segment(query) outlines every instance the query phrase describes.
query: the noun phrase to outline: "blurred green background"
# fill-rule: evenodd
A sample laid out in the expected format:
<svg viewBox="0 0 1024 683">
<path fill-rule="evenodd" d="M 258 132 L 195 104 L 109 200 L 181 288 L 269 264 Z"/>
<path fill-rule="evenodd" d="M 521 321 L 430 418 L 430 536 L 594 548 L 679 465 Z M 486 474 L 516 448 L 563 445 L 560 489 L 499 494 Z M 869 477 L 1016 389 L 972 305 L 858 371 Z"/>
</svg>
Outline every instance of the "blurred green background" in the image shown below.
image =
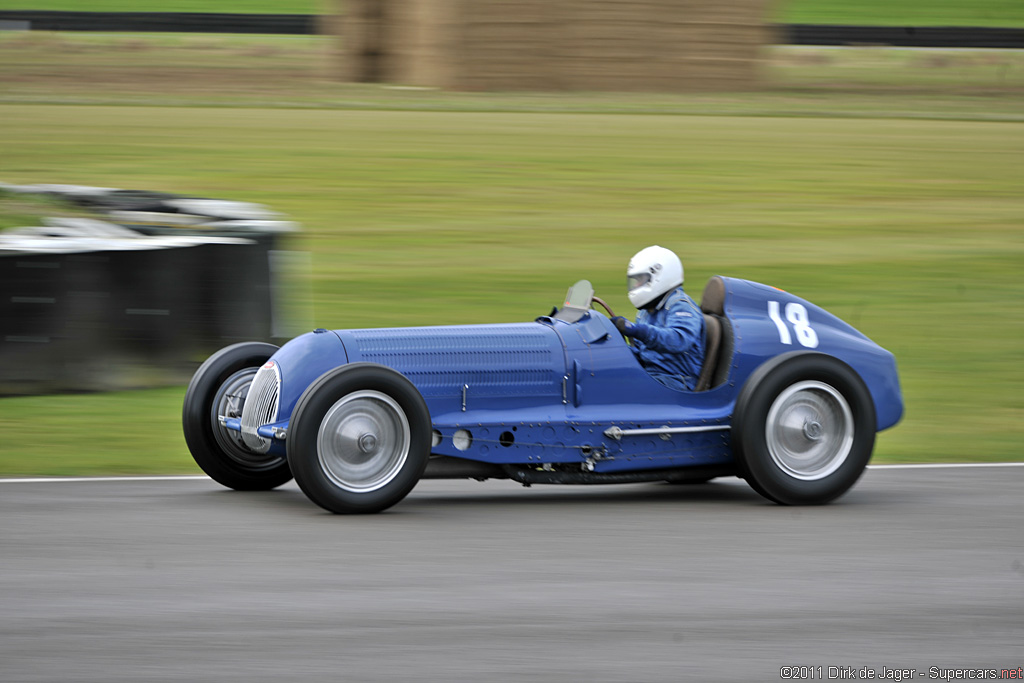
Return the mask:
<svg viewBox="0 0 1024 683">
<path fill-rule="evenodd" d="M 327 78 L 331 41 L 316 37 L 124 35 L 0 33 L 0 180 L 15 183 L 69 183 L 155 190 L 264 203 L 303 225 L 291 246 L 312 252 L 311 302 L 317 327 L 354 327 L 522 321 L 549 311 L 573 280 L 586 277 L 618 312 L 630 313 L 623 285 L 627 259 L 653 242 L 677 250 L 686 265 L 687 289 L 696 296 L 713 273 L 766 281 L 823 305 L 897 355 L 907 406 L 904 422 L 879 436 L 875 462 L 1019 460 L 1024 442 L 1024 191 L 1024 57 L 1017 51 L 771 48 L 764 59 L 768 85 L 762 92 L 679 95 L 558 94 L 465 94 L 337 84 Z M 124 393 L 0 398 L 0 475 L 197 472 L 180 436 L 182 386 Z M 940 24 L 1021 25 L 1022 2 L 931 3 Z M 786 21 L 874 23 L 863 18 L 826 19 L 825 9 L 892 11 L 890 6 L 808 1 L 784 6 Z M 303 12 L 298 4 L 225 2 L 204 11 Z M 31 208 L 0 201 L 0 226 L 22 224 Z M 149 10 L 196 10 L 195 4 L 169 1 Z M 111 1 L 88 9 L 138 9 L 137 3 Z M 913 4 L 901 4 L 908 11 L 892 23 L 916 23 Z M 53 9 L 81 9 L 81 3 L 53 2 Z"/>
<path fill-rule="evenodd" d="M 1024 4 L 1017 0 L 902 0 L 898 2 L 878 0 L 776 0 L 772 20 L 782 23 L 931 26 L 1024 26 Z M 0 0 L 0 9 L 87 11 L 213 12 L 248 13 L 313 14 L 328 12 L 337 4 L 335 0 L 150 0 L 142 4 L 137 0 Z"/>
</svg>

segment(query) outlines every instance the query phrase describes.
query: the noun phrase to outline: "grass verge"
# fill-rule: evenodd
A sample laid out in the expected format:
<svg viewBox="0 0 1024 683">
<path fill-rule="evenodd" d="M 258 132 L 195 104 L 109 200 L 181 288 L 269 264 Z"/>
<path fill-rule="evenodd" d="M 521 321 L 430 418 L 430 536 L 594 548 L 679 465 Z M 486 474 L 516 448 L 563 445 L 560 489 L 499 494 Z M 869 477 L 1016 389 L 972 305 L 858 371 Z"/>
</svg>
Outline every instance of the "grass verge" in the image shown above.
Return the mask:
<svg viewBox="0 0 1024 683">
<path fill-rule="evenodd" d="M 130 34 L 0 33 L 0 103 L 100 105 L 301 108 L 361 110 L 662 114 L 765 116 L 820 116 L 1024 120 L 1024 50 L 907 50 L 864 47 L 841 49 L 782 46 L 766 48 L 762 60 L 765 88 L 760 92 L 678 94 L 580 93 L 455 93 L 396 85 L 341 84 L 332 80 L 333 42 L 328 38 L 295 36 L 197 36 L 170 34 Z"/>
</svg>

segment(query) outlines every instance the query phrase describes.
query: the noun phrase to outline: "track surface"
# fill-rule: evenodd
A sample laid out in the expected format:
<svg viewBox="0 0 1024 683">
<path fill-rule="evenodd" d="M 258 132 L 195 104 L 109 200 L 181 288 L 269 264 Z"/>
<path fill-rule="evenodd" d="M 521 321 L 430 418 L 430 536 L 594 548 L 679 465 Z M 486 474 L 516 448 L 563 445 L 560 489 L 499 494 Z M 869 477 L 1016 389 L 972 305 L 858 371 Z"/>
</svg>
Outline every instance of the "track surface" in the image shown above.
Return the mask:
<svg viewBox="0 0 1024 683">
<path fill-rule="evenodd" d="M 930 680 L 929 668 L 1017 668 L 1024 662 L 1024 467 L 999 466 L 959 469 L 871 469 L 846 498 L 823 508 L 788 508 L 767 504 L 737 479 L 723 479 L 704 486 L 639 485 L 593 488 L 523 487 L 507 482 L 424 481 L 405 502 L 385 514 L 366 517 L 331 516 L 310 504 L 293 484 L 271 493 L 236 493 L 207 480 L 0 482 L 0 681 L 520 681 L 778 681 L 782 666 L 823 667 L 806 672 L 828 680 L 829 667 L 914 670 L 913 680 Z"/>
</svg>

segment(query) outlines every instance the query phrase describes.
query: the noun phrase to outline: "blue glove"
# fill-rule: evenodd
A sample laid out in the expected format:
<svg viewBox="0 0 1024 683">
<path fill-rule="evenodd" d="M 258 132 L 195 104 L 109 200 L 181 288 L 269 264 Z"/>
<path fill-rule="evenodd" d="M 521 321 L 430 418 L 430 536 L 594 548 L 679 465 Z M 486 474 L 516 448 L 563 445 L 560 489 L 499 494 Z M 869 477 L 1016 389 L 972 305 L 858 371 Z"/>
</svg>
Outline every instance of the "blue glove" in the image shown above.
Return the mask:
<svg viewBox="0 0 1024 683">
<path fill-rule="evenodd" d="M 650 327 L 644 324 L 635 324 L 620 316 L 615 316 L 612 320 L 619 332 L 625 336 L 638 339 L 641 341 L 646 341 L 649 335 Z"/>
</svg>

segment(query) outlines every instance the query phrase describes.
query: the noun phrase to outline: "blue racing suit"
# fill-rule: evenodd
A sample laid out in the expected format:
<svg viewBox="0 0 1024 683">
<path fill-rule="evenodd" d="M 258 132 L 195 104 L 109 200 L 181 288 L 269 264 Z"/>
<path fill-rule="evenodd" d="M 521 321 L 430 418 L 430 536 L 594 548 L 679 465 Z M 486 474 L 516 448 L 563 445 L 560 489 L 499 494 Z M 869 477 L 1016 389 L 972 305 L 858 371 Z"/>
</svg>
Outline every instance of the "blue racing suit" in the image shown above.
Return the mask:
<svg viewBox="0 0 1024 683">
<path fill-rule="evenodd" d="M 643 308 L 638 312 L 634 328 L 632 349 L 643 367 L 657 380 L 674 389 L 693 390 L 698 380 L 705 354 L 705 323 L 702 312 L 693 300 L 680 287 L 666 294 L 652 313 Z"/>
</svg>

